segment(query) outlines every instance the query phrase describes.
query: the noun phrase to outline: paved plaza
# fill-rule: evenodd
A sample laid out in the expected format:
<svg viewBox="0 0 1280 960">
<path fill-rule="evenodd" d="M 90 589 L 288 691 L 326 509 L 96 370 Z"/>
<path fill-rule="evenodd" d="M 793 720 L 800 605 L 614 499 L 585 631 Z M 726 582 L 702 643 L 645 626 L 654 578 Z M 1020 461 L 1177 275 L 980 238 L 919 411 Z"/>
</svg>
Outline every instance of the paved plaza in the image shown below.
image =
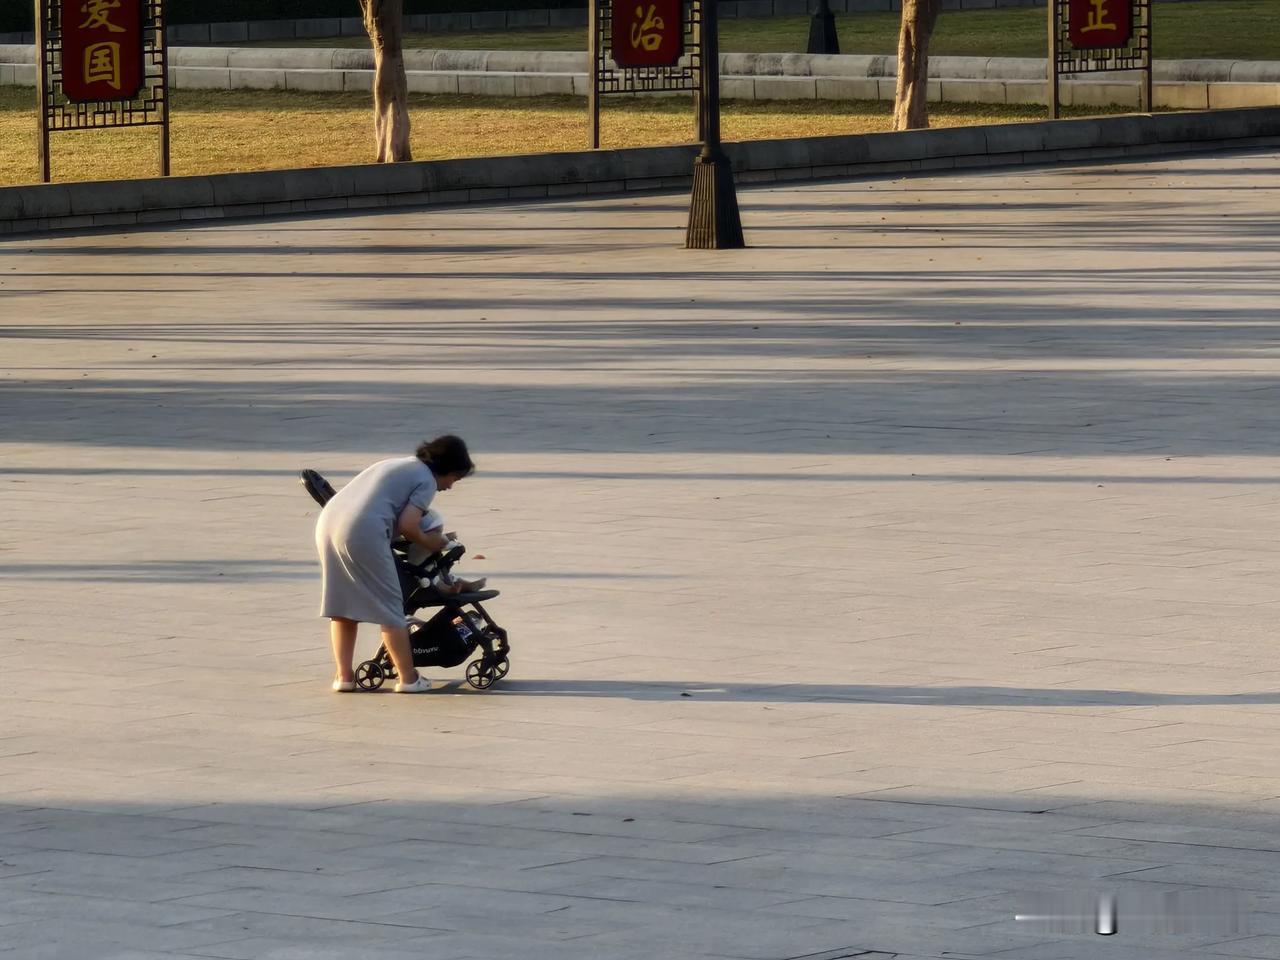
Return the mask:
<svg viewBox="0 0 1280 960">
<path fill-rule="evenodd" d="M 847 957 L 1165 960 L 1280 957 L 1280 540 L 1276 537 L 1280 435 L 1280 155 L 1239 153 L 1155 162 L 742 190 L 747 251 L 683 251 L 686 196 L 643 196 L 45 237 L 0 245 L 0 960 L 464 960 L 832 960 Z M 481 469 L 436 503 L 475 556 L 461 567 L 503 590 L 489 609 L 512 632 L 511 676 L 482 694 L 449 669 L 429 696 L 334 695 L 311 535 L 317 512 L 295 479 L 308 466 L 339 480 L 443 430 L 465 436 Z M 1120 933 L 1090 932 L 1114 895 Z"/>
</svg>

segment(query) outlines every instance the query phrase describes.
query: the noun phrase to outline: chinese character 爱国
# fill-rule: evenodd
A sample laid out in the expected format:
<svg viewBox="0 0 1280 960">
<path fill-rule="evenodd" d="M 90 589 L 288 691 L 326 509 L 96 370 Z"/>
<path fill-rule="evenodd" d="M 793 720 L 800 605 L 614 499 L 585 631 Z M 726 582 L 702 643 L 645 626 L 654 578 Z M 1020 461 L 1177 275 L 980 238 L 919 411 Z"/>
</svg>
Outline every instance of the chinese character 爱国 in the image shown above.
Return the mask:
<svg viewBox="0 0 1280 960">
<path fill-rule="evenodd" d="M 665 29 L 665 21 L 656 15 L 656 6 L 651 3 L 646 14 L 642 6 L 636 6 L 635 13 L 637 22 L 633 22 L 631 29 L 631 43 L 633 48 L 642 48 L 648 52 L 652 52 L 658 49 L 662 41 L 662 33 Z"/>
<path fill-rule="evenodd" d="M 86 84 L 104 82 L 117 90 L 121 90 L 120 67 L 120 44 L 112 42 L 99 42 L 86 48 L 84 54 L 84 80 Z"/>
<path fill-rule="evenodd" d="M 86 14 L 86 19 L 80 25 L 80 29 L 93 29 L 104 28 L 110 32 L 117 33 L 126 32 L 124 27 L 111 23 L 109 19 L 109 12 L 120 7 L 122 0 L 88 0 L 80 8 L 82 12 Z"/>
<path fill-rule="evenodd" d="M 1085 33 L 1103 30 L 1114 30 L 1118 27 L 1115 23 L 1106 20 L 1108 13 L 1107 6 L 1108 0 L 1089 0 L 1093 8 L 1089 13 L 1087 24 L 1082 28 L 1081 32 Z"/>
</svg>

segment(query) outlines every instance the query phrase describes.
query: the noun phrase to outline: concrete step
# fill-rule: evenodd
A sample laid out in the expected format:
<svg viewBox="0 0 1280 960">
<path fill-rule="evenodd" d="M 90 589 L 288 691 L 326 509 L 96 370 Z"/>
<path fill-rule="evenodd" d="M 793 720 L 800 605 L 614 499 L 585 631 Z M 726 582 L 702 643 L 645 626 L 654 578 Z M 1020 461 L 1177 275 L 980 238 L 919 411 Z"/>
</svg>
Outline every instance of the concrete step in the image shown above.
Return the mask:
<svg viewBox="0 0 1280 960">
<path fill-rule="evenodd" d="M 174 47 L 169 50 L 170 64 L 182 67 L 331 70 L 372 70 L 372 51 L 352 48 Z M 721 73 L 734 76 L 853 78 L 880 78 L 897 76 L 897 57 L 877 55 L 817 55 L 785 53 L 726 53 L 721 55 Z M 585 51 L 499 51 L 419 49 L 404 51 L 406 68 L 411 71 L 439 71 L 525 73 L 585 73 L 589 67 Z M 1154 79 L 1171 82 L 1217 82 L 1280 83 L 1280 61 L 1188 60 L 1157 60 L 1154 65 Z M 1037 58 L 971 57 L 931 57 L 929 75 L 941 79 L 994 80 L 1042 80 L 1047 73 L 1046 60 Z M 27 45 L 0 45 L 0 64 L 35 63 L 34 47 Z M 1129 74 L 1092 74 L 1093 79 L 1108 80 Z"/>
<path fill-rule="evenodd" d="M 372 91 L 374 73 L 371 69 L 186 66 L 171 66 L 170 81 L 175 89 L 271 89 L 321 92 Z M 585 72 L 538 72 L 486 70 L 410 70 L 407 74 L 409 89 L 414 93 L 512 97 L 588 94 L 588 78 Z M 782 100 L 894 100 L 896 80 L 891 76 L 871 77 L 725 74 L 720 82 L 725 99 L 753 101 Z M 1156 108 L 1195 110 L 1280 105 L 1280 82 L 1157 81 L 1153 89 Z M 933 103 L 1048 104 L 1047 82 L 1042 79 L 981 79 L 948 77 L 929 80 L 927 96 Z M 1140 78 L 1135 74 L 1063 81 L 1060 101 L 1067 106 L 1140 107 Z M 0 63 L 0 85 L 35 86 L 35 66 L 29 63 Z"/>
</svg>

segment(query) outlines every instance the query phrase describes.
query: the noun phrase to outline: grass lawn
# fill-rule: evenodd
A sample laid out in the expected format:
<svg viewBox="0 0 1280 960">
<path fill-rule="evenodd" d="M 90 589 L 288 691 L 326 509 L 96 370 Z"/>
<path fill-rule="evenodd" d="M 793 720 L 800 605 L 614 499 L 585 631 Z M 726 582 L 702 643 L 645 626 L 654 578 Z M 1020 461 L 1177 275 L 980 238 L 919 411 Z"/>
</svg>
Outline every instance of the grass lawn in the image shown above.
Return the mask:
<svg viewBox="0 0 1280 960">
<path fill-rule="evenodd" d="M 1280 0 L 1194 0 L 1180 3 L 1157 3 L 1154 13 L 1154 55 L 1162 59 L 1226 59 L 1263 60 L 1280 59 Z M 942 13 L 930 48 L 933 55 L 1033 57 L 1046 57 L 1046 11 L 1042 8 L 997 9 Z M 418 33 L 406 36 L 406 46 L 424 48 L 566 50 L 586 49 L 585 29 L 550 28 L 485 32 Z M 721 23 L 721 49 L 730 52 L 804 52 L 810 19 L 803 17 L 722 19 Z M 837 14 L 841 48 L 845 53 L 896 54 L 900 15 L 891 13 Z M 359 36 L 310 40 L 269 41 L 262 45 L 289 47 L 314 46 L 364 46 L 369 41 Z"/>
<path fill-rule="evenodd" d="M 172 171 L 175 175 L 358 163 L 372 160 L 371 102 L 368 94 L 314 94 L 268 91 L 175 91 L 173 96 Z M 411 98 L 413 151 L 416 159 L 426 159 L 586 149 L 586 99 L 566 97 L 511 99 L 470 97 L 418 96 Z M 724 139 L 739 140 L 888 131 L 892 106 L 886 102 L 808 101 L 726 102 L 723 121 Z M 157 131 L 148 128 L 53 134 L 53 167 L 56 180 L 114 179 L 154 175 Z M 604 146 L 613 147 L 691 142 L 694 135 L 690 98 L 611 101 L 602 117 Z M 34 91 L 0 86 L 0 186 L 32 182 L 36 174 Z M 931 115 L 936 127 L 1044 118 L 1045 108 L 996 105 L 934 104 Z"/>
</svg>

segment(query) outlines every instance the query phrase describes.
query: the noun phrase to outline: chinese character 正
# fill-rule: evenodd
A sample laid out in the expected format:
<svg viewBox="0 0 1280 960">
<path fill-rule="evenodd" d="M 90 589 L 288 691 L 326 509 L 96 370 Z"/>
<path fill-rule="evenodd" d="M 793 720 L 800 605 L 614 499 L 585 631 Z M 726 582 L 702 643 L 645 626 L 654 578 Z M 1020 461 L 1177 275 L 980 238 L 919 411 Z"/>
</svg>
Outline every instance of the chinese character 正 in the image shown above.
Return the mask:
<svg viewBox="0 0 1280 960">
<path fill-rule="evenodd" d="M 1108 14 L 1107 5 L 1110 0 L 1089 0 L 1093 8 L 1089 13 L 1087 24 L 1080 32 L 1085 33 L 1103 30 L 1116 30 L 1118 25 L 1106 19 Z"/>
</svg>

